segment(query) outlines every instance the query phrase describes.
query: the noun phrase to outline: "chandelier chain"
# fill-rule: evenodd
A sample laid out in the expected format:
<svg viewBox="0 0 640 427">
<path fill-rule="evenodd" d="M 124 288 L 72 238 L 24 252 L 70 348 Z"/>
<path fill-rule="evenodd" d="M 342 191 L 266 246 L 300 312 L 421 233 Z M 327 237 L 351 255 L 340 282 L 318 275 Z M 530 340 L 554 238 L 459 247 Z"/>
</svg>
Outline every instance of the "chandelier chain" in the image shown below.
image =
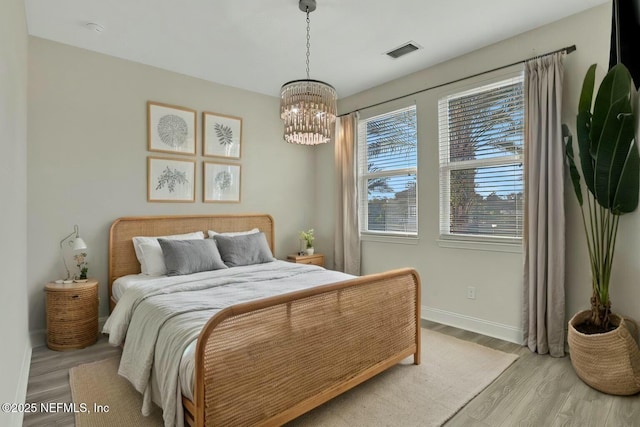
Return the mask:
<svg viewBox="0 0 640 427">
<path fill-rule="evenodd" d="M 311 79 L 310 78 L 310 69 L 309 65 L 310 61 L 310 20 L 309 15 L 310 13 L 309 8 L 307 5 L 306 11 L 307 19 L 306 17 L 307 28 L 306 57 L 306 70 L 307 80 Z"/>
</svg>

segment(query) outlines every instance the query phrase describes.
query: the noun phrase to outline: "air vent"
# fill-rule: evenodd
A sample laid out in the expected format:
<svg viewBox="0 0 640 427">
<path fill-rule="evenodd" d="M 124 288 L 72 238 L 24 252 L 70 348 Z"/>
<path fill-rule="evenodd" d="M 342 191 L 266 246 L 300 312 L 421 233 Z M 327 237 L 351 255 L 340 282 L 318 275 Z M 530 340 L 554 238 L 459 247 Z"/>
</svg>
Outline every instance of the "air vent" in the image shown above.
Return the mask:
<svg viewBox="0 0 640 427">
<path fill-rule="evenodd" d="M 408 42 L 403 45 L 388 52 L 385 54 L 392 58 L 396 59 L 421 48 L 413 42 Z"/>
</svg>

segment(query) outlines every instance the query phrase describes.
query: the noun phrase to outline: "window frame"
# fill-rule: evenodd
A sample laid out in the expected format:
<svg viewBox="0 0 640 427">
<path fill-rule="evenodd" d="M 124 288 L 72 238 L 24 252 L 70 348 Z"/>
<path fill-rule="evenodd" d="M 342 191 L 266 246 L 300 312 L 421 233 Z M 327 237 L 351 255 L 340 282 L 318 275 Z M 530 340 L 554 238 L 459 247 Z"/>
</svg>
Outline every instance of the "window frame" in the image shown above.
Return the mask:
<svg viewBox="0 0 640 427">
<path fill-rule="evenodd" d="M 485 250 L 504 252 L 521 252 L 524 230 L 524 223 L 519 237 L 479 234 L 450 233 L 451 226 L 450 185 L 450 171 L 487 167 L 515 165 L 519 163 L 523 165 L 522 179 L 524 184 L 525 165 L 526 123 L 526 93 L 524 83 L 524 70 L 520 68 L 488 79 L 475 81 L 462 87 L 458 86 L 439 94 L 437 103 L 438 119 L 438 133 L 439 203 L 439 237 L 437 241 L 440 247 Z M 448 151 L 451 147 L 449 139 L 449 120 L 441 120 L 442 116 L 441 112 L 443 108 L 448 112 L 448 104 L 451 99 L 459 98 L 509 85 L 515 83 L 521 83 L 523 90 L 523 111 L 525 123 L 522 130 L 523 146 L 521 154 L 502 155 L 487 159 L 476 159 L 456 161 L 451 162 L 449 152 L 443 153 L 444 146 Z M 523 204 L 523 216 L 525 207 Z"/>
<path fill-rule="evenodd" d="M 418 167 L 418 111 L 416 103 L 408 105 L 389 107 L 370 115 L 360 117 L 358 121 L 358 140 L 357 147 L 358 151 L 357 162 L 358 204 L 360 211 L 360 234 L 363 241 L 370 241 L 413 244 L 417 241 L 419 234 L 419 211 L 418 202 L 419 198 Z M 415 110 L 416 142 L 415 154 L 416 166 L 400 168 L 391 170 L 371 172 L 367 171 L 368 157 L 366 135 L 362 138 L 361 126 L 366 126 L 367 122 L 377 118 L 403 112 L 409 110 Z M 390 178 L 408 175 L 415 175 L 416 182 L 415 195 L 415 213 L 416 232 L 369 230 L 369 213 L 368 180 L 379 178 Z"/>
</svg>

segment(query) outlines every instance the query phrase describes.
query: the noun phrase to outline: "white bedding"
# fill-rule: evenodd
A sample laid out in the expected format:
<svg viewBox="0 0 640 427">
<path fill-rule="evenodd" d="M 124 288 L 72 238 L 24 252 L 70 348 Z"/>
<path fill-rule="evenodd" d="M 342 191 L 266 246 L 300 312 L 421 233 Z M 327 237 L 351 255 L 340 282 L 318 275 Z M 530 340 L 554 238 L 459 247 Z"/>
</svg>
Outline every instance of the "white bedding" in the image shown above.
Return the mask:
<svg viewBox="0 0 640 427">
<path fill-rule="evenodd" d="M 139 284 L 143 282 L 158 279 L 159 276 L 152 276 L 141 274 L 123 276 L 115 280 L 112 285 L 112 295 L 117 303 L 122 296 L 126 291 L 126 290 Z"/>
<path fill-rule="evenodd" d="M 353 276 L 315 266 L 276 261 L 270 263 L 171 277 L 128 276 L 117 288 L 125 289 L 118 298 L 118 303 L 105 325 L 103 332 L 110 334 L 109 343 L 120 345 L 126 340 L 118 373 L 128 379 L 143 396 L 143 415 L 150 413 L 153 401 L 162 407 L 165 426 L 183 426 L 181 394 L 193 400 L 195 346 L 198 334 L 204 325 L 215 313 L 230 305 L 320 285 L 349 279 Z"/>
</svg>

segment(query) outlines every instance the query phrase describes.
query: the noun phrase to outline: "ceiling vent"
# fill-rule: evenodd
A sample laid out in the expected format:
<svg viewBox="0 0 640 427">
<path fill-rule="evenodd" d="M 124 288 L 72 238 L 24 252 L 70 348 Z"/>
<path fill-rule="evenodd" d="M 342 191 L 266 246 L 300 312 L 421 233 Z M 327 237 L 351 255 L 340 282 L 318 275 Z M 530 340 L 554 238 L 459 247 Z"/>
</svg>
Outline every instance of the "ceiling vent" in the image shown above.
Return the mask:
<svg viewBox="0 0 640 427">
<path fill-rule="evenodd" d="M 392 58 L 396 59 L 407 54 L 420 49 L 420 46 L 413 42 L 407 42 L 401 46 L 390 51 L 385 54 Z"/>
</svg>

